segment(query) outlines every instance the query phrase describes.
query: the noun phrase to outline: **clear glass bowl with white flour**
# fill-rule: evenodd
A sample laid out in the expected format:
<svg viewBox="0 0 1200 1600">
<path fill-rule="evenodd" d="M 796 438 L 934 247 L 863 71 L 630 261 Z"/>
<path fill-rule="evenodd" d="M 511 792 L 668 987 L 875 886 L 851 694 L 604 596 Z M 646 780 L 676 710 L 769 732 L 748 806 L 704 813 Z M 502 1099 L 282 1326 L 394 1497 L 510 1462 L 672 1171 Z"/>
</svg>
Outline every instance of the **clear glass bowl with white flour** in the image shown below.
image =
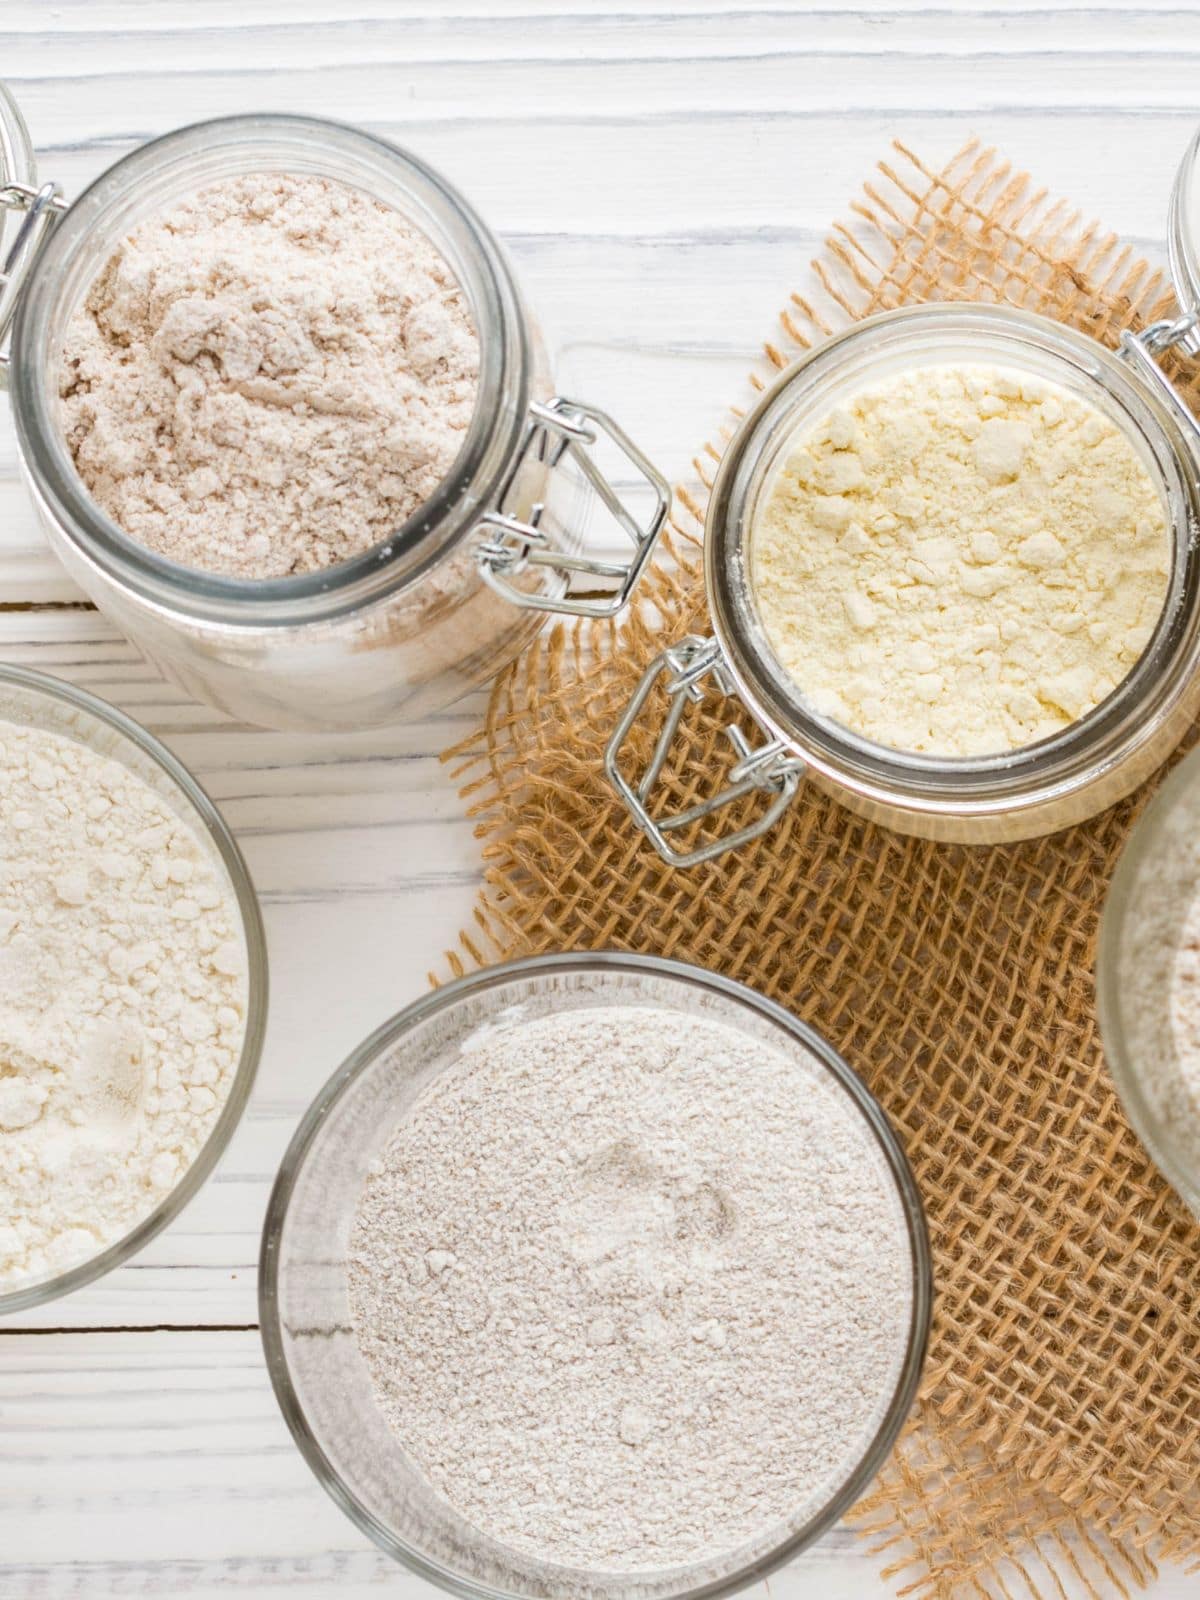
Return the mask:
<svg viewBox="0 0 1200 1600">
<path fill-rule="evenodd" d="M 12 271 L 0 290 L 0 386 L 9 388 L 25 477 L 47 537 L 76 582 L 163 671 L 195 697 L 260 726 L 333 730 L 418 720 L 486 682 L 530 640 L 548 613 L 612 616 L 626 603 L 650 555 L 670 500 L 667 483 L 606 413 L 555 393 L 542 339 L 498 240 L 459 192 L 413 155 L 352 126 L 300 116 L 234 116 L 175 131 L 132 150 L 68 205 L 55 183 L 39 183 L 18 111 L 0 85 L 0 237 L 13 248 Z M 614 549 L 586 552 L 584 519 L 602 505 Z"/>
<path fill-rule="evenodd" d="M 237 846 L 214 806 L 179 762 L 141 727 L 94 696 L 40 673 L 0 666 L 0 1313 L 26 1308 L 85 1285 L 128 1259 L 175 1217 L 208 1176 L 233 1133 L 250 1093 L 262 1045 L 267 1003 L 266 950 L 256 895 Z"/>
<path fill-rule="evenodd" d="M 772 825 L 806 781 L 830 792 L 854 811 L 903 832 L 969 844 L 1038 837 L 1089 817 L 1128 793 L 1164 760 L 1200 709 L 1200 432 L 1154 359 L 1160 335 L 1147 333 L 1115 352 L 1071 328 L 1007 306 L 942 303 L 884 311 L 823 342 L 781 375 L 744 420 L 724 454 L 708 504 L 704 557 L 713 636 L 679 641 L 653 663 L 614 732 L 607 754 L 607 773 L 639 825 L 671 865 L 692 865 L 724 853 Z M 725 771 L 710 774 L 710 795 L 674 816 L 655 786 L 671 733 L 689 697 L 722 697 L 743 731 Z M 754 818 L 731 835 L 720 813 L 756 788 L 763 796 Z M 647 755 L 632 754 L 635 727 Z"/>
<path fill-rule="evenodd" d="M 1105 900 L 1096 960 L 1097 1007 L 1105 1056 L 1129 1118 L 1160 1170 L 1200 1218 L 1200 751 L 1193 751 L 1172 772 L 1131 832 Z"/>
<path fill-rule="evenodd" d="M 283 1162 L 266 1218 L 260 1274 L 261 1317 L 268 1364 L 287 1423 L 317 1477 L 360 1527 L 406 1565 L 459 1594 L 623 1597 L 726 1593 L 763 1575 L 817 1537 L 860 1496 L 884 1459 L 913 1401 L 928 1332 L 932 1274 L 920 1202 L 903 1154 L 877 1103 L 819 1035 L 744 987 L 682 964 L 618 954 L 545 957 L 488 970 L 431 995 L 385 1025 L 340 1068 L 306 1116 Z"/>
</svg>

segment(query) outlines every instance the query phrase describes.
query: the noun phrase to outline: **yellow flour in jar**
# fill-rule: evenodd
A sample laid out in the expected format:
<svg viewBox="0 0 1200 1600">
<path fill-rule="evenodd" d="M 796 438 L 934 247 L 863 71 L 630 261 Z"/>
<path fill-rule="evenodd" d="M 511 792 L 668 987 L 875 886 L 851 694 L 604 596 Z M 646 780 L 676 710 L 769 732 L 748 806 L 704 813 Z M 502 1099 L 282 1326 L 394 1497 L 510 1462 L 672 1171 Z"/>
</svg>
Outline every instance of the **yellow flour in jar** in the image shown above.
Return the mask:
<svg viewBox="0 0 1200 1600">
<path fill-rule="evenodd" d="M 1164 501 L 1130 439 L 1094 405 L 1033 375 L 1000 366 L 942 365 L 906 371 L 854 395 L 799 441 L 770 486 L 751 534 L 750 576 L 761 624 L 775 656 L 814 709 L 872 740 L 899 749 L 950 756 L 974 756 L 1017 748 L 1049 736 L 1093 710 L 1129 674 L 1150 638 L 1165 603 L 1170 566 L 1170 545 Z"/>
</svg>

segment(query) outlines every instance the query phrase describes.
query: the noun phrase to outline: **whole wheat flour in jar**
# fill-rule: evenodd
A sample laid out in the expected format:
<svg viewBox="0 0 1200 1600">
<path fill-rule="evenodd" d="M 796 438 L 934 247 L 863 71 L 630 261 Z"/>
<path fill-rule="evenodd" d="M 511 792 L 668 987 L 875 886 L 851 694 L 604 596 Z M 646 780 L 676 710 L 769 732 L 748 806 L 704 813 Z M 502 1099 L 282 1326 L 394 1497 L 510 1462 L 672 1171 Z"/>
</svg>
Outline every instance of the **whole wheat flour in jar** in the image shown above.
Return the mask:
<svg viewBox="0 0 1200 1600">
<path fill-rule="evenodd" d="M 0 721 L 0 1293 L 74 1266 L 119 1240 L 154 1210 L 187 1170 L 211 1132 L 232 1085 L 245 1031 L 247 987 L 243 934 L 233 891 L 219 856 L 128 767 L 64 736 Z"/>
<path fill-rule="evenodd" d="M 182 565 L 245 579 L 277 578 L 327 568 L 381 544 L 429 497 L 456 458 L 476 402 L 479 350 L 466 300 L 448 265 L 429 240 L 398 213 L 357 190 L 321 177 L 260 172 L 213 185 L 136 228 L 104 266 L 66 330 L 60 387 L 63 424 L 73 460 L 90 494 L 127 535 Z"/>
<path fill-rule="evenodd" d="M 803 1047 L 776 1048 L 714 1020 L 658 1008 L 601 1005 L 481 1031 L 404 1118 L 365 1184 L 349 1247 L 352 1321 L 383 1413 L 409 1455 L 468 1524 L 532 1557 L 595 1571 L 655 1570 L 704 1560 L 787 1528 L 820 1507 L 860 1460 L 894 1393 L 910 1326 L 913 1290 L 909 1240 L 893 1177 L 863 1118 Z"/>
<path fill-rule="evenodd" d="M 1171 549 L 1163 500 L 1134 444 L 1092 403 L 1031 373 L 1003 367 L 938 365 L 904 371 L 857 392 L 799 439 L 772 485 L 752 533 L 751 583 L 764 633 L 781 666 L 819 713 L 886 747 L 949 756 L 976 756 L 1008 751 L 1054 735 L 1098 706 L 1133 669 L 1160 619 L 1168 589 Z"/>
</svg>

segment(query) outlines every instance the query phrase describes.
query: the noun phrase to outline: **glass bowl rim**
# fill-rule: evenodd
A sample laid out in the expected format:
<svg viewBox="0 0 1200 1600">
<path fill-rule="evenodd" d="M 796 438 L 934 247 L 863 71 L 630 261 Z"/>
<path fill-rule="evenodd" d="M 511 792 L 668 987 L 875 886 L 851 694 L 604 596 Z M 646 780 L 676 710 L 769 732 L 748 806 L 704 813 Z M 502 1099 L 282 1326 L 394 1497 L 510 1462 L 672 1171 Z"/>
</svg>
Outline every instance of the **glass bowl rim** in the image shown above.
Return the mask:
<svg viewBox="0 0 1200 1600">
<path fill-rule="evenodd" d="M 241 1051 L 227 1098 L 202 1147 L 177 1182 L 145 1218 L 104 1250 L 60 1273 L 0 1295 L 0 1316 L 38 1306 L 84 1287 L 130 1259 L 179 1215 L 212 1173 L 236 1129 L 249 1098 L 260 1062 L 268 1009 L 269 984 L 266 942 L 258 898 L 243 855 L 219 809 L 185 766 L 159 739 L 128 715 L 91 692 L 35 669 L 0 663 L 0 686 L 7 684 L 56 701 L 98 721 L 127 740 L 149 758 L 182 797 L 201 833 L 215 848 L 234 890 L 247 951 L 246 1023 Z"/>
<path fill-rule="evenodd" d="M 799 1528 L 768 1553 L 726 1577 L 673 1593 L 672 1600 L 718 1600 L 768 1576 L 814 1543 L 860 1498 L 887 1458 L 915 1402 L 929 1340 L 934 1292 L 932 1259 L 923 1203 L 905 1151 L 881 1104 L 844 1059 L 815 1028 L 749 986 L 688 962 L 616 950 L 553 953 L 511 960 L 477 970 L 421 996 L 380 1025 L 343 1060 L 308 1107 L 289 1142 L 274 1183 L 265 1213 L 258 1273 L 259 1322 L 267 1368 L 277 1400 L 295 1444 L 319 1483 L 352 1522 L 386 1553 L 418 1575 L 465 1600 L 527 1600 L 519 1591 L 497 1589 L 460 1573 L 409 1545 L 359 1500 L 346 1484 L 312 1430 L 291 1380 L 282 1334 L 278 1285 L 280 1244 L 295 1181 L 329 1112 L 367 1068 L 417 1026 L 466 997 L 517 980 L 554 972 L 641 972 L 718 994 L 753 1011 L 804 1045 L 850 1097 L 876 1139 L 895 1184 L 909 1240 L 912 1266 L 912 1310 L 904 1355 L 887 1409 L 858 1463 L 834 1494 Z"/>
</svg>

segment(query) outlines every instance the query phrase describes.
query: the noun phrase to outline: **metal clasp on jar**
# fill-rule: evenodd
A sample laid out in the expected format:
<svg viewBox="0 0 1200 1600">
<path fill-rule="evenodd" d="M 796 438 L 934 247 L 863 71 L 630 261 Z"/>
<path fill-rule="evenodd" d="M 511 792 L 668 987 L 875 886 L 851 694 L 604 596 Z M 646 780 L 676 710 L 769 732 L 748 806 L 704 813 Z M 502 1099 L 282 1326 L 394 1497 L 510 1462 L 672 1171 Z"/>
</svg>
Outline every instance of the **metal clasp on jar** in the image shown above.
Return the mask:
<svg viewBox="0 0 1200 1600">
<path fill-rule="evenodd" d="M 539 499 L 524 518 L 509 514 L 502 508 L 485 512 L 478 521 L 484 539 L 475 552 L 482 576 L 490 587 L 520 608 L 588 618 L 613 617 L 625 606 L 650 557 L 670 506 L 670 489 L 666 480 L 612 419 L 592 406 L 560 397 L 530 406 L 528 427 L 508 482 L 510 489 L 523 465 L 535 460 L 553 471 L 569 456 L 634 548 L 628 562 L 609 561 L 556 548 L 542 522 L 545 503 Z M 600 434 L 606 435 L 654 492 L 654 509 L 644 526 L 623 502 L 592 453 Z M 530 568 L 548 568 L 563 577 L 568 591 L 561 596 L 522 589 L 512 580 Z M 600 596 L 571 594 L 571 582 L 582 577 L 617 584 L 613 591 Z"/>
<path fill-rule="evenodd" d="M 1158 362 L 1159 357 L 1175 347 L 1191 353 L 1200 328 L 1200 319 L 1195 312 L 1185 312 L 1174 318 L 1156 321 L 1137 332 L 1127 330 L 1122 334 L 1117 353 L 1127 360 L 1168 405 L 1183 425 L 1194 434 L 1200 433 L 1200 424 Z"/>
<path fill-rule="evenodd" d="M 68 205 L 57 183 L 48 182 L 36 188 L 15 182 L 0 186 L 0 210 L 16 210 L 24 213 L 15 236 L 0 269 L 0 389 L 7 388 L 9 355 L 4 343 L 16 311 L 21 289 L 50 230 Z"/>
<path fill-rule="evenodd" d="M 717 640 L 689 636 L 663 651 L 649 666 L 614 731 L 605 752 L 605 772 L 634 819 L 665 862 L 680 869 L 707 862 L 754 839 L 771 829 L 794 799 L 806 769 L 804 763 L 755 716 L 765 742 L 753 747 L 739 726 L 730 722 L 724 729 L 734 755 L 725 786 L 712 796 L 670 816 L 652 816 L 647 802 L 661 774 L 687 704 L 703 701 L 710 687 L 744 707 Z M 688 851 L 675 850 L 667 836 L 722 810 L 756 790 L 771 796 L 770 802 L 753 822 L 723 837 Z M 626 776 L 620 765 L 621 752 L 656 683 L 664 677 L 669 705 L 648 764 L 637 782 Z"/>
</svg>

